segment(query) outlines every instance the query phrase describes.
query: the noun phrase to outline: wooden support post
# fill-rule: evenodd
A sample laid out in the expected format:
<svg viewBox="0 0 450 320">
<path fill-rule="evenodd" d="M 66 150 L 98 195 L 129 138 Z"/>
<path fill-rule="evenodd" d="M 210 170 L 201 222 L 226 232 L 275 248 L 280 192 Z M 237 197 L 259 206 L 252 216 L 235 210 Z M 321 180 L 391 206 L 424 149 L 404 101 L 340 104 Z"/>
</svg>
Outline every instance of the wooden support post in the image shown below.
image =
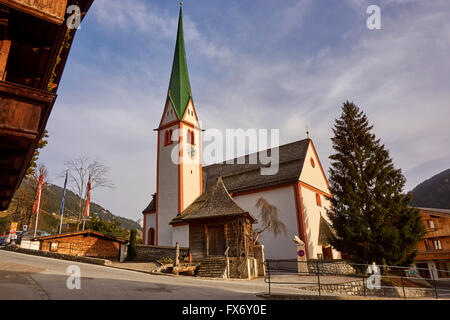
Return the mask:
<svg viewBox="0 0 450 320">
<path fill-rule="evenodd" d="M 0 41 L 0 81 L 4 81 L 6 77 L 6 70 L 7 62 L 11 45 L 11 41 L 9 40 L 4 40 Z"/>
<path fill-rule="evenodd" d="M 179 249 L 179 244 L 177 241 L 176 246 L 176 250 L 175 261 L 174 265 L 177 266 L 179 265 L 180 250 Z"/>
</svg>

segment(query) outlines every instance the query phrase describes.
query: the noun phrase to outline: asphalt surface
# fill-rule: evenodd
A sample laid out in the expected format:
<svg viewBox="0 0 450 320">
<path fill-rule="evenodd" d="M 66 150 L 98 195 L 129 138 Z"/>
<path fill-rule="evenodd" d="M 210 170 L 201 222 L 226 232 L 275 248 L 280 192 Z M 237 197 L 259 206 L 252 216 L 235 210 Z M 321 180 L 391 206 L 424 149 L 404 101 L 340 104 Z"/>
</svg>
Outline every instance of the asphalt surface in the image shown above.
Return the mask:
<svg viewBox="0 0 450 320">
<path fill-rule="evenodd" d="M 11 299 L 49 299 L 53 300 L 64 299 L 85 299 L 89 300 L 130 299 L 172 299 L 181 300 L 185 299 L 202 300 L 218 299 L 239 300 L 258 299 L 255 294 L 263 292 L 267 289 L 263 279 L 250 281 L 244 280 L 211 280 L 186 277 L 175 277 L 160 275 L 154 275 L 138 272 L 75 262 L 28 255 L 0 250 L 0 300 Z M 74 265 L 80 268 L 80 289 L 69 289 L 66 283 L 73 287 L 77 282 L 75 278 L 68 278 L 74 275 L 69 273 L 67 268 Z"/>
</svg>

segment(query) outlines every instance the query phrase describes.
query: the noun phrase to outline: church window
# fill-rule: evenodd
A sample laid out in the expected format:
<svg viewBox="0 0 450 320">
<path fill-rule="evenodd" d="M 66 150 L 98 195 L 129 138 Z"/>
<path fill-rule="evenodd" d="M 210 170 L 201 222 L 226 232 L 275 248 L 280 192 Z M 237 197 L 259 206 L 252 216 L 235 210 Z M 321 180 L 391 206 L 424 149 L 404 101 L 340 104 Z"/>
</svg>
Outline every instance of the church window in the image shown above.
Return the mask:
<svg viewBox="0 0 450 320">
<path fill-rule="evenodd" d="M 171 129 L 166 131 L 165 130 L 164 139 L 164 146 L 166 146 L 172 144 L 173 140 L 172 142 L 172 131 Z"/>
<path fill-rule="evenodd" d="M 164 134 L 164 145 L 165 147 L 168 143 L 168 131 L 165 131 Z"/>
<path fill-rule="evenodd" d="M 316 195 L 316 202 L 317 206 L 321 207 L 322 206 L 321 203 L 321 199 L 319 194 L 317 192 Z"/>
<path fill-rule="evenodd" d="M 196 144 L 194 143 L 195 141 L 194 137 L 195 139 L 194 132 L 192 130 L 188 130 L 187 133 L 187 142 L 190 144 Z"/>
<path fill-rule="evenodd" d="M 172 144 L 173 140 L 172 139 L 172 134 L 173 132 L 171 128 L 168 132 L 168 144 Z"/>
<path fill-rule="evenodd" d="M 310 159 L 311 165 L 314 169 L 315 167 L 315 163 L 313 158 L 311 157 Z"/>
</svg>

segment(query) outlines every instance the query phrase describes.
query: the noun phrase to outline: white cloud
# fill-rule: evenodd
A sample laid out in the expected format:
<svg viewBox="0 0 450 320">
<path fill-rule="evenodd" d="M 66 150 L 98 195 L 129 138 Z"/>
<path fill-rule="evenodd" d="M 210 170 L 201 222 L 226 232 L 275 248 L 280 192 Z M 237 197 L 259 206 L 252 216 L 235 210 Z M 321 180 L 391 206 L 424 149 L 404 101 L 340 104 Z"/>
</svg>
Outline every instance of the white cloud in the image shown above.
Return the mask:
<svg viewBox="0 0 450 320">
<path fill-rule="evenodd" d="M 441 170 L 448 168 L 450 134 L 447 123 L 450 116 L 450 93 L 448 89 L 450 70 L 448 59 L 450 51 L 450 22 L 447 17 L 448 5 L 442 1 L 435 1 L 432 5 L 428 3 L 396 10 L 382 10 L 383 30 L 368 31 L 363 25 L 342 35 L 346 49 L 338 49 L 325 42 L 314 54 L 304 57 L 273 59 L 279 53 L 275 47 L 260 56 L 242 49 L 239 39 L 227 42 L 217 35 L 213 37 L 200 28 L 185 14 L 185 36 L 188 49 L 190 75 L 196 108 L 205 128 L 280 128 L 281 142 L 285 143 L 305 138 L 305 125 L 309 128 L 323 165 L 328 166 L 328 157 L 331 152 L 331 129 L 334 119 L 339 116 L 341 104 L 347 99 L 355 101 L 368 115 L 370 122 L 375 125 L 374 132 L 390 150 L 397 166 L 403 168 L 408 180 L 409 188 Z M 150 194 L 155 192 L 156 160 L 156 134 L 152 129 L 159 123 L 170 74 L 160 74 L 159 61 L 141 60 L 105 48 L 99 51 L 102 59 L 106 59 L 115 70 L 103 70 L 95 66 L 84 66 L 71 56 L 71 63 L 84 83 L 85 89 L 78 101 L 60 95 L 49 122 L 50 144 L 42 153 L 42 158 L 55 174 L 62 170 L 62 161 L 84 154 L 98 158 L 110 167 L 113 180 L 117 187 L 115 191 L 98 191 L 93 197 L 116 214 L 136 218 L 151 199 Z M 175 39 L 177 18 L 147 1 L 130 0 L 124 1 L 96 0 L 93 7 L 95 20 L 105 25 L 102 32 L 141 32 L 153 43 L 163 42 L 172 48 Z M 269 41 L 277 41 L 303 24 L 305 20 L 295 21 L 297 10 L 303 9 L 302 14 L 308 14 L 311 1 L 299 1 L 297 5 L 302 7 L 281 8 L 279 12 L 268 12 L 271 18 L 285 16 L 286 24 L 281 20 L 272 33 L 265 35 Z M 214 71 L 193 69 L 193 64 L 203 67 L 202 60 L 213 62 Z M 348 0 L 355 7 L 362 2 Z"/>
</svg>

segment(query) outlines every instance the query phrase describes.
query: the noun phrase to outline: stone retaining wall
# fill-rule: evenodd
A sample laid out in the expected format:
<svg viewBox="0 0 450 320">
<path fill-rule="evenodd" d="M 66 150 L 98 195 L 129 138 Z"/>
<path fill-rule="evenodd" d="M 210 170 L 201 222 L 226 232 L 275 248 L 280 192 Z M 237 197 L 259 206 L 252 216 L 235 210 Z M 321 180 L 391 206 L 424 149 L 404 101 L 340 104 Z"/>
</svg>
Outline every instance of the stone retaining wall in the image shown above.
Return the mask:
<svg viewBox="0 0 450 320">
<path fill-rule="evenodd" d="M 331 260 L 329 261 L 325 260 L 311 259 L 307 261 L 309 273 L 317 275 L 319 269 L 321 275 L 331 274 L 336 275 L 353 275 L 357 273 L 354 267 L 350 265 L 350 264 L 343 260 Z"/>
<path fill-rule="evenodd" d="M 0 250 L 10 251 L 27 254 L 46 257 L 51 258 L 78 262 L 94 264 L 101 265 L 110 265 L 112 261 L 105 259 L 93 258 L 80 256 L 76 256 L 64 254 L 53 252 L 37 250 L 20 248 L 15 246 L 8 246 Z"/>
<path fill-rule="evenodd" d="M 320 286 L 320 290 L 321 294 L 341 294 L 353 296 L 361 296 L 384 297 L 408 298 L 431 297 L 435 297 L 435 294 L 433 290 L 429 288 L 419 288 L 405 287 L 404 289 L 401 287 L 386 287 L 379 289 L 368 289 L 367 286 L 364 290 L 363 281 L 353 281 L 344 283 L 336 284 L 325 284 Z M 304 288 L 304 289 L 314 291 L 318 291 L 318 286 L 313 286 Z"/>
<path fill-rule="evenodd" d="M 176 252 L 176 248 L 174 247 L 157 246 L 145 245 L 136 245 L 136 256 L 135 261 L 146 262 L 155 262 L 159 260 L 163 260 L 165 258 L 171 258 L 175 261 Z M 180 258 L 183 259 L 183 257 L 188 257 L 189 253 L 189 248 L 180 248 Z"/>
</svg>

